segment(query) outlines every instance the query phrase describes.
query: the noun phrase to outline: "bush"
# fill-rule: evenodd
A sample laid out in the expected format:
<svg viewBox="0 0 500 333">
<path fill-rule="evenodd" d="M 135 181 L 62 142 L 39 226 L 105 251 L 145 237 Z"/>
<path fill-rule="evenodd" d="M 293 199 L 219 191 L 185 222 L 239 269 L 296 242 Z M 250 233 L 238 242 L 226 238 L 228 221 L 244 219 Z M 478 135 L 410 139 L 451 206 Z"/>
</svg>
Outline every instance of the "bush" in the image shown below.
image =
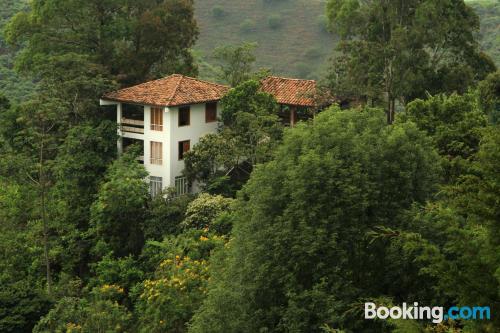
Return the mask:
<svg viewBox="0 0 500 333">
<path fill-rule="evenodd" d="M 300 62 L 296 64 L 296 75 L 300 78 L 307 78 L 310 74 L 312 72 L 308 64 L 307 64 L 303 62 Z"/>
<path fill-rule="evenodd" d="M 224 197 L 220 195 L 213 196 L 204 192 L 196 199 L 189 204 L 186 213 L 186 218 L 182 224 L 187 228 L 201 229 L 210 228 L 218 217 L 223 213 L 228 211 L 233 199 Z"/>
<path fill-rule="evenodd" d="M 255 31 L 256 27 L 256 22 L 250 19 L 246 19 L 240 24 L 240 28 L 241 32 L 246 33 L 247 33 Z"/>
<path fill-rule="evenodd" d="M 316 59 L 320 58 L 322 54 L 320 49 L 315 47 L 308 49 L 305 53 L 305 57 L 309 59 Z"/>
<path fill-rule="evenodd" d="M 275 30 L 279 28 L 283 25 L 283 20 L 280 14 L 273 14 L 268 17 L 268 24 L 271 29 Z"/>
<path fill-rule="evenodd" d="M 319 15 L 316 21 L 319 28 L 321 32 L 328 33 L 328 19 L 326 15 Z"/>
<path fill-rule="evenodd" d="M 211 10 L 213 17 L 217 18 L 221 18 L 227 15 L 227 13 L 222 6 L 216 5 Z"/>
</svg>

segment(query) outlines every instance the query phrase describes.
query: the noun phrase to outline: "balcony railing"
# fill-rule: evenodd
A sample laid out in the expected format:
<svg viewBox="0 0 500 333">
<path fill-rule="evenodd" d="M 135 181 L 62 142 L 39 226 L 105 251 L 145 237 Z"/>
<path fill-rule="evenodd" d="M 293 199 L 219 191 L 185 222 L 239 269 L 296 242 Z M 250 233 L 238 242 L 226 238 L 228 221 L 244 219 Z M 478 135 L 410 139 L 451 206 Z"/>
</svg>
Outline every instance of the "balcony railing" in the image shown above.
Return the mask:
<svg viewBox="0 0 500 333">
<path fill-rule="evenodd" d="M 140 120 L 130 119 L 126 118 L 122 118 L 121 121 L 121 130 L 124 132 L 135 133 L 140 134 L 144 134 L 144 121 Z"/>
</svg>

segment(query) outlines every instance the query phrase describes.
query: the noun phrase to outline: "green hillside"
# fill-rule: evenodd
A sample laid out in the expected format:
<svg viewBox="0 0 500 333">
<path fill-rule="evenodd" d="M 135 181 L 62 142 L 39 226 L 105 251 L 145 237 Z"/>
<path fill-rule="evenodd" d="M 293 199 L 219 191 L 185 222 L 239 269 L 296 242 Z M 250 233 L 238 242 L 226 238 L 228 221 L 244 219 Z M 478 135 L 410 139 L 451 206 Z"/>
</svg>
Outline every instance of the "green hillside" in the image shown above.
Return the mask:
<svg viewBox="0 0 500 333">
<path fill-rule="evenodd" d="M 326 20 L 324 14 L 325 0 L 195 0 L 196 14 L 200 31 L 200 35 L 195 52 L 200 61 L 200 77 L 214 79 L 212 52 L 215 47 L 226 44 L 238 44 L 246 41 L 258 43 L 257 56 L 259 67 L 265 67 L 280 75 L 307 78 L 320 78 L 323 74 L 329 58 L 335 45 L 335 37 L 326 31 Z M 500 3 L 493 0 L 468 1 L 481 17 L 481 43 L 486 52 L 494 58 L 496 63 L 500 68 Z M 12 69 L 13 50 L 7 50 L 0 36 L 0 90 L 11 99 L 20 100 L 33 89 L 33 85 L 29 80 L 19 77 Z M 0 9 L 0 30 L 11 15 L 25 7 L 26 0 L 3 0 Z"/>
<path fill-rule="evenodd" d="M 210 56 L 214 47 L 226 44 L 236 44 L 245 41 L 258 42 L 257 57 L 259 66 L 271 68 L 276 74 L 308 78 L 316 78 L 321 76 L 321 71 L 330 55 L 335 43 L 334 38 L 326 30 L 326 19 L 324 15 L 325 0 L 195 0 L 196 14 L 200 30 L 200 36 L 197 46 L 205 60 L 211 62 Z M 205 77 L 210 76 L 210 72 L 204 66 L 200 74 Z"/>
<path fill-rule="evenodd" d="M 324 67 L 333 50 L 335 43 L 335 37 L 326 32 L 324 12 L 325 0 L 196 0 L 196 14 L 200 30 L 200 37 L 196 48 L 206 62 L 211 63 L 210 56 L 214 47 L 224 44 L 233 44 L 248 41 L 258 43 L 257 57 L 259 66 L 271 68 L 275 74 L 305 78 L 318 78 L 322 76 Z M 481 43 L 485 51 L 493 57 L 497 65 L 500 66 L 500 3 L 494 0 L 469 1 L 481 18 Z M 205 65 L 201 67 L 200 75 L 206 78 L 213 77 L 209 66 Z"/>
<path fill-rule="evenodd" d="M 13 64 L 14 52 L 6 47 L 1 34 L 0 35 L 0 93 L 7 95 L 10 99 L 18 101 L 27 96 L 33 90 L 34 86 L 32 82 L 26 78 L 21 77 L 13 70 Z M 19 11 L 25 8 L 27 1 L 23 0 L 1 0 L 2 4 L 0 6 L 0 31 L 2 31 L 5 24 L 10 17 Z"/>
<path fill-rule="evenodd" d="M 483 49 L 495 60 L 497 67 L 500 67 L 500 2 L 492 0 L 478 0 L 468 2 L 477 12 L 481 19 L 481 27 L 480 38 Z"/>
</svg>

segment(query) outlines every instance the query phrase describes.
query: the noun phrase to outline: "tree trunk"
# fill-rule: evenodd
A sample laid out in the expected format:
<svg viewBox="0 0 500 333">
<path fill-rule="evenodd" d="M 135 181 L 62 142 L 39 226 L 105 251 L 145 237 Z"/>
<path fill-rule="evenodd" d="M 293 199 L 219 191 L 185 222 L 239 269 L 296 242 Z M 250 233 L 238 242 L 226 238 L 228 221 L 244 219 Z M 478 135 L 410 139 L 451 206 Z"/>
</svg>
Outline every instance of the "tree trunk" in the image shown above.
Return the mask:
<svg viewBox="0 0 500 333">
<path fill-rule="evenodd" d="M 44 153 L 43 155 L 44 147 L 44 140 L 43 135 L 40 144 L 40 148 L 39 163 L 40 163 L 39 170 L 39 183 L 41 194 L 41 200 L 43 233 L 44 258 L 46 269 L 47 291 L 47 295 L 51 296 L 52 281 L 51 278 L 51 269 L 49 257 L 49 250 L 48 229 L 48 225 L 46 209 L 46 184 L 44 167 Z"/>
<path fill-rule="evenodd" d="M 386 112 L 387 116 L 387 120 L 388 124 L 392 124 L 394 122 L 395 116 L 395 99 L 391 97 L 389 97 L 388 100 L 388 108 Z"/>
</svg>

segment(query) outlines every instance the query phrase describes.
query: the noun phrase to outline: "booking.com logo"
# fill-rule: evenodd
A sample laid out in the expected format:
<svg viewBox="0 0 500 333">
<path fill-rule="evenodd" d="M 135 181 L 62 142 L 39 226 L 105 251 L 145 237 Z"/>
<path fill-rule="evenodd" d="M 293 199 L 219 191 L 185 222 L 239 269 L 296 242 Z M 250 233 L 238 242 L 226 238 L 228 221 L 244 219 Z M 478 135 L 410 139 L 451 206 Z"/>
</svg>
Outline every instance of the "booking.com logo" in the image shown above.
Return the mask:
<svg viewBox="0 0 500 333">
<path fill-rule="evenodd" d="M 491 315 L 489 306 L 477 306 L 471 307 L 467 306 L 459 307 L 455 306 L 451 307 L 445 312 L 444 307 L 436 306 L 431 307 L 427 306 L 419 306 L 418 301 L 410 305 L 403 303 L 402 306 L 391 306 L 393 307 L 378 306 L 374 303 L 368 302 L 365 305 L 365 319 L 389 319 L 399 319 L 432 320 L 433 323 L 440 323 L 449 319 L 456 320 L 460 319 L 465 320 L 490 320 Z"/>
</svg>

